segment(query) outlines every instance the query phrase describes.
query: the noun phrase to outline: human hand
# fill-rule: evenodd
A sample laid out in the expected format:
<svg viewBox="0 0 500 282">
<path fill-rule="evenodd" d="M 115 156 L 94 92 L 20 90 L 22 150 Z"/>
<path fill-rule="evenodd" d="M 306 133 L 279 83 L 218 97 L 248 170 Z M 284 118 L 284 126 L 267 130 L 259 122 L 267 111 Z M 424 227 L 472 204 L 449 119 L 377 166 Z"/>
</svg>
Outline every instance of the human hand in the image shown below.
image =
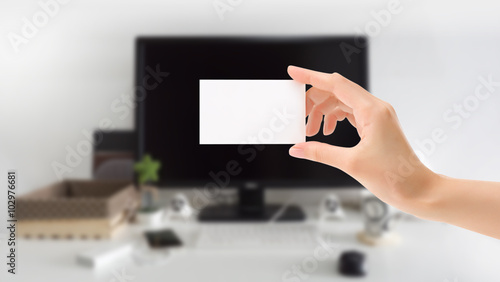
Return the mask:
<svg viewBox="0 0 500 282">
<path fill-rule="evenodd" d="M 350 175 L 382 200 L 404 211 L 409 212 L 421 217 L 429 217 L 430 210 L 423 208 L 429 206 L 431 201 L 429 183 L 437 176 L 419 161 L 408 142 L 401 128 L 395 111 L 391 105 L 374 96 L 360 86 L 336 73 L 330 74 L 313 71 L 289 65 L 288 73 L 296 81 L 314 86 L 306 92 L 306 114 L 309 118 L 306 127 L 306 136 L 313 136 L 319 132 L 323 120 L 323 134 L 328 135 L 333 133 L 337 122 L 346 119 L 356 128 L 361 139 L 357 145 L 350 148 L 340 147 L 314 141 L 299 143 L 290 148 L 290 156 L 323 163 L 340 169 Z"/>
</svg>

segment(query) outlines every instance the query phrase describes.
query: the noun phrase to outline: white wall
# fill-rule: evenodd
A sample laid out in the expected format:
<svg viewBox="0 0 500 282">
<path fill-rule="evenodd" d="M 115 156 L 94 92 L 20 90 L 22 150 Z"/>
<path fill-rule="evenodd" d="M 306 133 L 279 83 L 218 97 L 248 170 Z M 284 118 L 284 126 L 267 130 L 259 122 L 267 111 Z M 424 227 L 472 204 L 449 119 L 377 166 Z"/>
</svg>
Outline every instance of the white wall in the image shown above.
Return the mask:
<svg viewBox="0 0 500 282">
<path fill-rule="evenodd" d="M 213 6 L 213 0 L 137 1 L 121 1 L 73 0 L 60 7 L 59 11 L 16 53 L 9 39 L 9 32 L 21 34 L 23 16 L 30 19 L 42 9 L 37 1 L 3 0 L 0 5 L 0 173 L 8 168 L 18 168 L 24 192 L 58 180 L 50 165 L 54 161 L 65 163 L 66 145 L 75 148 L 78 142 L 85 139 L 82 130 L 93 130 L 103 118 L 110 118 L 118 129 L 131 129 L 133 125 L 133 112 L 123 120 L 109 109 L 112 101 L 131 91 L 133 84 L 133 42 L 136 35 L 203 34 L 349 34 L 363 29 L 374 20 L 373 13 L 386 8 L 389 0 L 337 1 L 243 0 L 221 20 Z M 417 141 L 430 137 L 434 128 L 442 128 L 448 139 L 425 157 L 425 162 L 437 171 L 453 176 L 500 181 L 500 113 L 500 87 L 471 114 L 458 129 L 451 129 L 451 123 L 444 122 L 442 115 L 446 110 L 474 93 L 479 77 L 491 75 L 495 81 L 500 81 L 500 22 L 498 16 L 500 6 L 492 1 L 421 1 L 401 0 L 402 11 L 392 17 L 391 21 L 372 37 L 370 57 L 371 89 L 374 94 L 392 103 L 395 107 L 410 141 L 417 149 Z M 91 159 L 88 155 L 67 177 L 90 177 Z"/>
</svg>

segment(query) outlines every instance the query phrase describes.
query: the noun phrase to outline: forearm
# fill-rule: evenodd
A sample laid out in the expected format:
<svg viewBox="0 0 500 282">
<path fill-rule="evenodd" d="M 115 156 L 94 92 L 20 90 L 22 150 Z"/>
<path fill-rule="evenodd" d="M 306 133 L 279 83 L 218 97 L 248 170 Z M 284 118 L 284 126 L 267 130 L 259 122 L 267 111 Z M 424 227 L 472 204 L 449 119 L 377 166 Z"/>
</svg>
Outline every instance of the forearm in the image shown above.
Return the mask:
<svg viewBox="0 0 500 282">
<path fill-rule="evenodd" d="M 425 201 L 429 205 L 423 204 L 422 206 L 424 218 L 444 222 L 471 230 L 486 235 L 500 239 L 500 183 L 483 181 L 456 179 L 436 174 L 428 188 L 431 196 Z"/>
</svg>

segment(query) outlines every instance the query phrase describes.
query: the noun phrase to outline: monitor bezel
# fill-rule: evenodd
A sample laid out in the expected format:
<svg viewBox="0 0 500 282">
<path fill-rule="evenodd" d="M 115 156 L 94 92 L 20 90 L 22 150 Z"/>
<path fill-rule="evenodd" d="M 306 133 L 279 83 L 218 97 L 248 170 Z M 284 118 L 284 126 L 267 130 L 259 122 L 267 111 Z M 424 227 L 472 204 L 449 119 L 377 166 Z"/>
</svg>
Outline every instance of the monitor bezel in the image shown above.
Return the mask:
<svg viewBox="0 0 500 282">
<path fill-rule="evenodd" d="M 352 35 L 353 36 L 345 35 L 341 36 L 331 35 L 323 35 L 319 36 L 140 36 L 135 39 L 135 85 L 137 87 L 141 86 L 142 78 L 144 75 L 144 46 L 156 41 L 175 40 L 191 40 L 195 41 L 206 40 L 215 41 L 219 40 L 250 41 L 262 41 L 266 42 L 281 41 L 298 41 L 303 42 L 307 40 L 334 39 L 349 42 L 359 42 L 359 45 L 353 46 L 360 50 L 358 59 L 366 66 L 360 75 L 361 79 L 361 84 L 367 91 L 369 87 L 368 70 L 369 66 L 368 55 L 369 45 L 368 38 L 364 36 Z M 295 180 L 258 180 L 254 179 L 246 181 L 244 180 L 231 181 L 227 188 L 236 187 L 248 181 L 256 181 L 260 184 L 272 188 L 299 188 L 304 187 L 325 188 L 329 189 L 334 188 L 362 188 L 363 186 L 351 177 L 354 181 L 346 178 L 345 184 L 340 183 L 333 186 L 327 181 L 311 179 Z M 145 111 L 144 104 L 136 100 L 135 115 L 134 122 L 137 140 L 136 161 L 139 161 L 145 153 L 144 126 L 144 113 Z M 162 188 L 195 188 L 193 187 L 205 188 L 215 181 L 208 177 L 203 180 L 184 180 L 180 181 L 176 180 L 161 180 L 157 185 Z M 136 92 L 134 87 L 134 94 Z"/>
</svg>

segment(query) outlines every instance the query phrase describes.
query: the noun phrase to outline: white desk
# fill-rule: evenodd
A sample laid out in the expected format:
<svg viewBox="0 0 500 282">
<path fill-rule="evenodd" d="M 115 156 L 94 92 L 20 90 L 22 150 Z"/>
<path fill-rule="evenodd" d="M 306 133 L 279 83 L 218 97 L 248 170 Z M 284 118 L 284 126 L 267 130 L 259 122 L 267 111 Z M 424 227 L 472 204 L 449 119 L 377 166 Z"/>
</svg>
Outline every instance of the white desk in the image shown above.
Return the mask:
<svg viewBox="0 0 500 282">
<path fill-rule="evenodd" d="M 388 247 L 371 247 L 360 245 L 355 238 L 355 234 L 363 227 L 358 214 L 350 212 L 347 220 L 331 224 L 326 230 L 332 233 L 340 247 L 339 251 L 326 260 L 319 263 L 317 269 L 302 281 L 424 281 L 429 282 L 500 281 L 500 241 L 455 227 L 439 223 L 420 221 L 402 221 L 397 224 L 396 229 L 403 239 L 399 245 Z M 19 263 L 17 276 L 7 275 L 4 269 L 0 275 L 1 281 L 72 281 L 76 282 L 101 281 L 111 282 L 140 281 L 235 281 L 243 282 L 268 281 L 287 281 L 282 279 L 283 273 L 295 264 L 301 264 L 306 257 L 313 255 L 313 250 L 304 253 L 280 254 L 254 252 L 250 253 L 220 253 L 198 251 L 192 246 L 196 235 L 197 224 L 177 224 L 176 228 L 187 245 L 183 252 L 177 254 L 164 266 L 137 266 L 131 258 L 125 258 L 105 268 L 94 270 L 80 266 L 75 261 L 76 254 L 88 249 L 106 245 L 107 241 L 57 240 L 19 240 Z M 367 254 L 369 271 L 367 277 L 353 279 L 340 276 L 337 272 L 337 261 L 340 250 L 353 249 L 361 250 Z M 130 227 L 118 239 L 136 236 L 138 232 L 137 227 Z M 115 277 L 113 273 L 123 272 L 134 279 Z"/>
</svg>

